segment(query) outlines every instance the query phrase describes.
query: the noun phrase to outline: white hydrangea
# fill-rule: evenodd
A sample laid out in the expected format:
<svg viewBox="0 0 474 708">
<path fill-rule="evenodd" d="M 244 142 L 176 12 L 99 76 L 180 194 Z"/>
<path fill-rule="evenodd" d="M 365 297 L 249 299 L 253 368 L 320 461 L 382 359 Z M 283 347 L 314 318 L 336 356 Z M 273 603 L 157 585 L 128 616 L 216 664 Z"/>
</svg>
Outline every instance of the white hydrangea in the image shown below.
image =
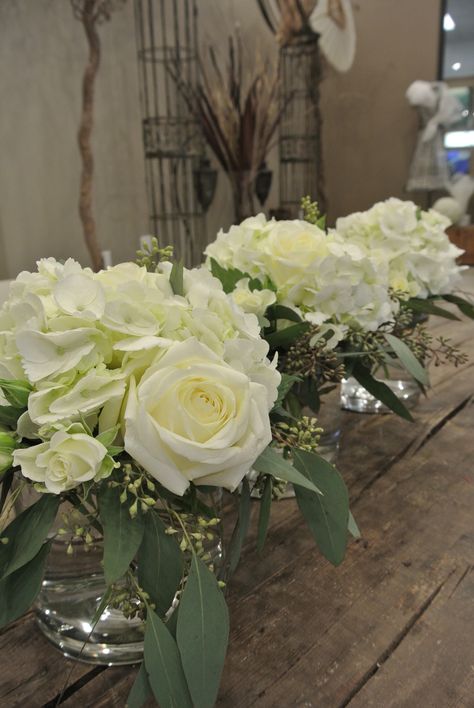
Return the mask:
<svg viewBox="0 0 474 708">
<path fill-rule="evenodd" d="M 450 223 L 447 218 L 433 210 L 422 211 L 412 202 L 392 198 L 378 203 L 368 210 L 337 219 L 335 233 L 348 243 L 356 244 L 376 262 L 389 269 L 389 285 L 395 290 L 406 292 L 408 296 L 414 296 L 424 298 L 430 295 L 445 294 L 451 292 L 459 282 L 462 268 L 456 264 L 455 259 L 464 252 L 451 243 L 445 231 Z"/>
<path fill-rule="evenodd" d="M 279 303 L 292 308 L 313 324 L 321 325 L 330 322 L 337 327 L 338 335 L 329 340 L 334 347 L 345 328 L 356 327 L 373 330 L 383 323 L 393 318 L 397 305 L 390 297 L 388 290 L 388 268 L 371 258 L 366 251 L 355 244 L 348 244 L 335 233 L 328 235 L 318 227 L 302 220 L 282 221 L 266 220 L 263 213 L 242 222 L 241 226 L 232 226 L 227 233 L 220 231 L 215 242 L 209 245 L 206 250 L 208 268 L 213 258 L 223 268 L 236 268 L 264 283 L 269 279 L 276 289 L 276 299 Z M 239 294 L 239 283 L 235 297 L 246 310 L 256 311 L 255 302 Z"/>
</svg>

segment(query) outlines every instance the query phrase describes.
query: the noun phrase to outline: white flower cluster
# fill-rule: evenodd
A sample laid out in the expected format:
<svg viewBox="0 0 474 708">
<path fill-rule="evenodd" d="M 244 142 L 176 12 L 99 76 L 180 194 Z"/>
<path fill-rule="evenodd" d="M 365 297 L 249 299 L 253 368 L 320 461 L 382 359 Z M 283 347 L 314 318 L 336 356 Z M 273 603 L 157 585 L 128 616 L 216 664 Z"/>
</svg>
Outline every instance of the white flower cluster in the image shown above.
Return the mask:
<svg viewBox="0 0 474 708">
<path fill-rule="evenodd" d="M 355 244 L 346 242 L 335 233 L 328 235 L 318 227 L 302 220 L 283 221 L 267 220 L 263 214 L 242 221 L 239 226 L 232 226 L 227 233 L 220 231 L 215 242 L 209 245 L 206 250 L 208 268 L 212 257 L 223 268 L 236 268 L 265 284 L 268 278 L 275 287 L 276 293 L 266 289 L 250 292 L 247 281 L 240 281 L 233 295 L 236 301 L 245 309 L 261 315 L 273 299 L 295 310 L 307 320 L 319 325 L 326 323 L 337 333 L 332 342 L 334 346 L 350 326 L 372 330 L 392 318 L 397 306 L 390 298 L 387 286 L 388 269 L 369 256 L 366 251 Z"/>
<path fill-rule="evenodd" d="M 235 488 L 270 441 L 269 411 L 275 401 L 280 377 L 274 364 L 267 361 L 268 345 L 260 338 L 258 320 L 254 314 L 246 314 L 223 292 L 221 284 L 206 269 L 184 270 L 184 295 L 175 295 L 170 284 L 170 264 L 164 263 L 156 274 L 129 262 L 96 274 L 71 259 L 63 265 L 52 259 L 40 260 L 37 273 L 22 272 L 11 285 L 10 296 L 0 312 L 0 378 L 27 380 L 33 388 L 28 400 L 28 411 L 19 419 L 18 434 L 29 440 L 36 438 L 43 442 L 15 452 L 14 463 L 20 465 L 24 474 L 55 494 L 88 480 L 97 480 L 111 472 L 110 458 L 104 469 L 107 447 L 86 433 L 81 420 L 103 432 L 120 423 L 125 450 L 152 475 L 172 492 L 183 494 L 191 482 Z"/>
<path fill-rule="evenodd" d="M 357 245 L 367 253 L 384 268 L 388 265 L 389 271 L 389 286 L 395 290 L 406 292 L 408 296 L 425 298 L 430 295 L 447 294 L 458 284 L 462 267 L 457 266 L 455 260 L 463 251 L 451 243 L 446 233 L 446 229 L 450 224 L 448 219 L 434 210 L 422 211 L 412 202 L 392 198 L 378 203 L 367 211 L 355 213 L 337 220 L 335 232 L 348 243 Z"/>
</svg>

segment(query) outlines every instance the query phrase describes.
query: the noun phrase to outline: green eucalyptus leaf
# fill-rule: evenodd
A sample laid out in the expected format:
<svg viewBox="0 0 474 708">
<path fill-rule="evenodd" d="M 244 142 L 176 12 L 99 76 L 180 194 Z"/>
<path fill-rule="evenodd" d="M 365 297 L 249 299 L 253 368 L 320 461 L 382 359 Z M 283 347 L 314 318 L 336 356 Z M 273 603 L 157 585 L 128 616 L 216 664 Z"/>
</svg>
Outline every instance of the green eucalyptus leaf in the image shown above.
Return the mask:
<svg viewBox="0 0 474 708">
<path fill-rule="evenodd" d="M 294 450 L 294 462 L 300 472 L 313 481 L 322 491 L 322 495 L 313 493 L 300 487 L 295 487 L 295 492 L 298 505 L 311 531 L 322 554 L 334 565 L 339 565 L 343 560 L 347 544 L 347 533 L 349 521 L 349 502 L 347 488 L 337 469 L 317 454 L 300 450 Z"/>
<path fill-rule="evenodd" d="M 403 307 L 411 310 L 415 312 L 419 312 L 427 314 L 436 315 L 447 319 L 459 321 L 459 317 L 454 314 L 434 304 L 433 300 L 429 299 L 423 299 L 413 298 L 403 303 Z"/>
<path fill-rule="evenodd" d="M 441 296 L 443 297 L 441 298 L 450 303 L 455 304 L 462 313 L 469 318 L 474 319 L 474 304 L 463 298 L 457 295 L 449 294 Z"/>
<path fill-rule="evenodd" d="M 272 493 L 273 485 L 272 478 L 269 474 L 265 480 L 262 496 L 260 502 L 260 509 L 258 525 L 257 542 L 257 550 L 260 555 L 263 550 L 267 534 L 272 502 Z"/>
<path fill-rule="evenodd" d="M 169 279 L 172 290 L 175 295 L 184 296 L 184 269 L 183 262 L 181 261 L 179 262 L 174 262 L 171 271 Z"/>
<path fill-rule="evenodd" d="M 127 699 L 125 708 L 141 708 L 152 694 L 152 691 L 144 661 L 141 665 Z"/>
<path fill-rule="evenodd" d="M 270 320 L 275 320 L 279 319 L 291 321 L 299 323 L 303 320 L 300 315 L 293 309 L 286 306 L 273 304 L 267 310 L 267 315 Z"/>
<path fill-rule="evenodd" d="M 193 554 L 190 572 L 181 598 L 177 626 L 177 641 L 188 686 L 195 708 L 211 708 L 215 705 L 227 648 L 229 632 L 229 620 L 227 606 L 215 576 L 197 555 Z"/>
<path fill-rule="evenodd" d="M 289 393 L 295 383 L 301 381 L 300 377 L 283 373 L 281 376 L 281 381 L 278 387 L 278 391 L 277 400 L 275 401 L 274 408 L 277 408 L 281 406 L 288 393 Z"/>
<path fill-rule="evenodd" d="M 31 606 L 40 591 L 48 554 L 50 549 L 51 541 L 43 544 L 38 553 L 27 563 L 0 581 L 0 628 L 5 626 L 25 613 Z"/>
<path fill-rule="evenodd" d="M 310 326 L 309 322 L 299 322 L 286 328 L 269 334 L 265 334 L 265 337 L 271 349 L 283 348 L 286 349 L 290 347 L 293 342 L 307 331 Z"/>
<path fill-rule="evenodd" d="M 243 272 L 238 269 L 234 268 L 227 269 L 222 267 L 215 259 L 211 258 L 210 260 L 211 268 L 211 272 L 213 276 L 219 279 L 223 287 L 224 292 L 228 294 L 232 293 L 239 281 L 245 278 L 251 278 L 248 274 Z"/>
<path fill-rule="evenodd" d="M 117 425 L 105 431 L 96 436 L 96 439 L 104 445 L 108 450 L 112 446 L 114 442 L 120 427 L 121 426 Z"/>
<path fill-rule="evenodd" d="M 127 505 L 120 502 L 120 489 L 104 485 L 99 494 L 99 504 L 100 516 L 104 532 L 104 554 L 103 558 L 105 579 L 108 585 L 112 584 L 124 575 L 138 550 L 144 534 L 144 518 L 140 512 L 132 519 Z"/>
<path fill-rule="evenodd" d="M 253 468 L 258 472 L 264 474 L 268 474 L 274 477 L 305 488 L 312 492 L 320 494 L 321 492 L 311 479 L 300 472 L 290 461 L 284 459 L 282 455 L 273 448 L 269 446 L 261 454 L 254 463 Z"/>
<path fill-rule="evenodd" d="M 240 495 L 239 512 L 238 520 L 235 527 L 228 547 L 227 556 L 227 564 L 229 575 L 233 574 L 239 562 L 243 544 L 248 531 L 250 519 L 250 509 L 251 497 L 248 479 L 243 477 Z"/>
<path fill-rule="evenodd" d="M 51 528 L 56 517 L 60 501 L 59 495 L 43 494 L 39 500 L 16 517 L 3 532 L 1 536 L 3 541 L 9 541 L 0 543 L 0 578 L 4 578 L 28 563 L 37 555 Z"/>
<path fill-rule="evenodd" d="M 144 650 L 144 661 L 149 680 L 153 693 L 161 708 L 193 708 L 193 704 L 189 693 L 177 644 L 164 623 L 152 609 L 148 607 L 145 633 Z"/>
<path fill-rule="evenodd" d="M 138 573 L 138 581 L 140 585 L 149 595 L 159 614 L 164 616 L 169 609 L 182 580 L 184 569 L 184 557 L 173 535 L 167 535 L 165 526 L 155 510 L 149 510 L 145 516 L 145 528 L 142 541 L 137 555 Z"/>
<path fill-rule="evenodd" d="M 0 381 L 0 388 L 9 404 L 13 407 L 23 409 L 27 408 L 29 395 L 32 390 L 31 384 L 25 380 L 9 380 L 1 378 Z"/>
<path fill-rule="evenodd" d="M 24 409 L 11 406 L 0 406 L 0 424 L 7 426 L 15 430 L 17 425 L 18 420 L 23 413 Z"/>
<path fill-rule="evenodd" d="M 398 338 L 386 332 L 385 336 L 386 340 L 405 368 L 412 376 L 422 384 L 429 387 L 429 376 L 427 371 L 404 342 Z"/>
<path fill-rule="evenodd" d="M 402 402 L 387 385 L 382 382 L 375 379 L 368 368 L 364 366 L 359 362 L 355 362 L 351 372 L 353 377 L 372 395 L 390 409 L 401 417 L 413 423 L 413 418 L 408 410 Z"/>
<path fill-rule="evenodd" d="M 348 530 L 351 535 L 355 538 L 357 539 L 361 538 L 361 534 L 357 524 L 351 511 L 349 511 L 348 526 Z"/>
</svg>

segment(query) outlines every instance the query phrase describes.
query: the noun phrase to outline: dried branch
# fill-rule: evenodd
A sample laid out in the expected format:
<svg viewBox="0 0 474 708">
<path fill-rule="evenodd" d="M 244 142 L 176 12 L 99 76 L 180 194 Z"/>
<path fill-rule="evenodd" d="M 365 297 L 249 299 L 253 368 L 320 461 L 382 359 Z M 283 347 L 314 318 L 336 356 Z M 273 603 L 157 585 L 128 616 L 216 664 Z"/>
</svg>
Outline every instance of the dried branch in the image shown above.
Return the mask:
<svg viewBox="0 0 474 708">
<path fill-rule="evenodd" d="M 123 4 L 126 0 L 71 0 L 74 16 L 82 23 L 89 47 L 88 62 L 84 72 L 82 86 L 82 110 L 78 138 L 78 142 L 82 163 L 82 168 L 80 184 L 79 213 L 83 228 L 85 241 L 88 249 L 94 270 L 99 270 L 103 264 L 101 251 L 97 237 L 96 228 L 92 207 L 92 194 L 94 163 L 91 140 L 93 125 L 94 93 L 95 81 L 99 68 L 101 56 L 100 38 L 97 30 L 97 26 L 110 19 L 111 14 L 116 7 Z"/>
</svg>

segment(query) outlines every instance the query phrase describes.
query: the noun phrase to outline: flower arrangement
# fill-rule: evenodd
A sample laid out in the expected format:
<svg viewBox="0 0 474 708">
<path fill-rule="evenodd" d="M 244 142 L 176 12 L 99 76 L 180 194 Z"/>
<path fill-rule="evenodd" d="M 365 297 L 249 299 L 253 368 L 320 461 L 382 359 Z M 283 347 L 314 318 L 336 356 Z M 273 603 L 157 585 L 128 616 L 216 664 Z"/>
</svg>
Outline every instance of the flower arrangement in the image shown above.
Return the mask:
<svg viewBox="0 0 474 708">
<path fill-rule="evenodd" d="M 316 453 L 317 432 L 313 419 L 291 416 L 285 399 L 295 378 L 278 373 L 276 359 L 268 360 L 269 345 L 261 338 L 257 315 L 244 313 L 206 268 L 187 270 L 168 261 L 171 253 L 154 242 L 136 263 L 126 263 L 95 273 L 70 259 L 62 264 L 51 258 L 39 261 L 37 272 L 22 272 L 12 284 L 10 294 L 0 313 L 0 481 L 0 626 L 6 625 L 24 613 L 37 598 L 53 544 L 74 556 L 78 545 L 100 552 L 106 589 L 90 622 L 91 632 L 108 607 L 121 610 L 127 618 L 141 620 L 144 633 L 144 661 L 130 698 L 130 704 L 152 691 L 160 705 L 211 706 L 215 703 L 227 645 L 229 621 L 222 588 L 237 565 L 248 526 L 252 484 L 247 475 L 256 469 L 261 490 L 258 547 L 263 549 L 272 501 L 285 481 L 294 484 L 298 505 L 324 555 L 335 564 L 342 562 L 349 532 L 358 533 L 349 511 L 347 490 L 338 472 Z M 203 503 L 200 493 L 212 494 L 221 487 L 235 493 L 239 509 L 237 524 L 222 562 L 207 551 L 221 524 L 216 505 Z M 21 499 L 26 499 L 26 509 L 11 519 Z"/>
<path fill-rule="evenodd" d="M 459 306 L 465 314 L 474 315 L 472 304 L 450 292 L 458 281 L 460 268 L 454 261 L 460 250 L 451 245 L 445 233 L 446 221 L 434 212 L 422 212 L 413 205 L 394 200 L 375 207 L 366 215 L 355 215 L 338 220 L 336 228 L 327 233 L 316 204 L 305 198 L 302 203 L 307 215 L 304 220 L 281 221 L 267 220 L 263 214 L 250 218 L 218 235 L 206 250 L 208 268 L 223 282 L 224 288 L 242 308 L 259 316 L 263 335 L 280 356 L 280 369 L 303 380 L 295 384 L 300 402 L 317 410 L 321 393 L 330 385 L 352 375 L 371 394 L 401 416 L 411 420 L 411 414 L 388 386 L 373 376 L 375 366 L 385 366 L 395 359 L 413 376 L 422 388 L 429 383 L 424 365 L 432 355 L 439 361 L 443 356 L 457 362 L 463 357 L 446 341 L 434 343 L 413 314 L 434 313 L 455 317 L 433 303 L 434 297 L 440 297 Z"/>
</svg>

